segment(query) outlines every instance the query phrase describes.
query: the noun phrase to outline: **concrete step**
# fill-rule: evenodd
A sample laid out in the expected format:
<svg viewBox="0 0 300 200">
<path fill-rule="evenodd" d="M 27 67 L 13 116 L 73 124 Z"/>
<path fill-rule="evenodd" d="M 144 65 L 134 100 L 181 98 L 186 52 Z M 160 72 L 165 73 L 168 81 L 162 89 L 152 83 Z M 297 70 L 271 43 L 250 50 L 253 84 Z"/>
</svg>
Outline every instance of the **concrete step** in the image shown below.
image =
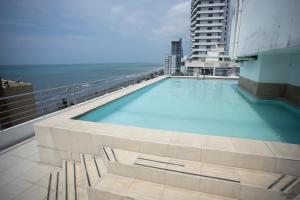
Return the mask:
<svg viewBox="0 0 300 200">
<path fill-rule="evenodd" d="M 101 179 L 94 187 L 94 199 L 99 200 L 154 200 L 236 200 L 236 199 L 213 195 L 196 191 L 189 190 L 155 183 L 138 179 L 120 176 L 108 174 L 105 174 Z"/>
<path fill-rule="evenodd" d="M 131 199 L 140 200 L 184 200 L 186 199 L 191 200 L 195 199 L 200 200 L 234 200 L 234 199 L 190 190 L 155 183 L 134 178 L 130 178 L 125 176 L 120 176 L 109 173 L 103 160 L 103 158 L 91 155 L 83 154 L 81 156 L 81 161 L 85 179 L 85 183 L 87 187 L 89 199 L 102 200 L 133 200 Z M 113 162 L 117 162 L 113 151 L 106 152 L 107 157 L 105 158 Z"/>
<path fill-rule="evenodd" d="M 104 166 L 103 161 L 102 163 L 101 158 L 91 155 L 85 154 L 81 154 L 81 160 L 82 170 L 84 173 L 85 186 L 88 187 L 93 187 L 99 180 L 104 172 L 103 168 Z"/>
<path fill-rule="evenodd" d="M 56 170 L 52 172 L 49 175 L 48 187 L 46 200 L 61 200 L 62 198 L 62 174 L 60 170 Z"/>
<path fill-rule="evenodd" d="M 77 163 L 70 161 L 63 160 L 63 198 L 61 199 L 68 200 L 87 200 L 88 198 L 86 191 L 84 187 L 83 179 L 83 175 L 81 165 L 80 163 Z"/>
<path fill-rule="evenodd" d="M 283 199 L 290 191 L 299 192 L 296 186 L 293 187 L 287 191 L 293 184 L 297 183 L 298 177 L 279 174 L 262 171 L 252 170 L 225 166 L 185 160 L 152 155 L 129 151 L 104 147 L 102 150 L 102 154 L 109 173 L 143 180 L 166 185 L 176 187 L 223 196 L 231 198 L 236 198 L 245 200 L 260 199 Z"/>
</svg>

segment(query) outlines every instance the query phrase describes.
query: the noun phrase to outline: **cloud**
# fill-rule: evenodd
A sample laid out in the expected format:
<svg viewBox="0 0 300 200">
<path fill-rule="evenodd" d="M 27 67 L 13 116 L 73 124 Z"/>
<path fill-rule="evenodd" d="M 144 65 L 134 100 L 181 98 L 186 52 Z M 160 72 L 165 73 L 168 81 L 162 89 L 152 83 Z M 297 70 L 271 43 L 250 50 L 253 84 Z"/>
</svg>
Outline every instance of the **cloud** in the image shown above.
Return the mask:
<svg viewBox="0 0 300 200">
<path fill-rule="evenodd" d="M 116 5 L 118 6 L 113 6 L 111 10 L 111 14 L 114 16 L 122 14 L 124 10 L 124 7 L 120 5 Z"/>
<path fill-rule="evenodd" d="M 73 63 L 78 60 L 88 61 L 92 56 L 100 62 L 104 60 L 119 61 L 148 60 L 159 61 L 163 60 L 164 53 L 169 51 L 169 43 L 170 39 L 181 37 L 187 41 L 189 37 L 189 0 L 115 0 L 111 1 L 103 0 L 73 0 L 71 4 L 69 0 L 29 0 L 25 1 L 13 0 L 0 0 L 0 46 L 4 47 L 0 52 L 0 63 L 22 63 L 24 59 L 17 60 L 16 54 L 26 55 L 26 63 L 38 63 L 36 54 L 43 54 L 40 57 L 45 59 L 43 63 L 51 62 L 60 63 Z M 55 60 L 52 51 L 54 49 L 58 56 Z M 12 50 L 8 53 L 4 54 L 7 48 Z M 87 52 L 82 53 L 83 49 Z M 67 52 L 73 52 L 71 55 Z"/>
<path fill-rule="evenodd" d="M 188 37 L 189 33 L 190 15 L 190 1 L 187 1 L 176 4 L 169 9 L 166 16 L 163 19 L 160 26 L 152 32 L 158 37 L 168 38 L 181 37 Z"/>
<path fill-rule="evenodd" d="M 179 3 L 175 5 L 168 11 L 168 15 L 171 16 L 176 16 L 181 15 L 186 16 L 187 12 L 188 14 L 190 10 L 190 2 L 188 1 L 180 3 Z"/>
</svg>

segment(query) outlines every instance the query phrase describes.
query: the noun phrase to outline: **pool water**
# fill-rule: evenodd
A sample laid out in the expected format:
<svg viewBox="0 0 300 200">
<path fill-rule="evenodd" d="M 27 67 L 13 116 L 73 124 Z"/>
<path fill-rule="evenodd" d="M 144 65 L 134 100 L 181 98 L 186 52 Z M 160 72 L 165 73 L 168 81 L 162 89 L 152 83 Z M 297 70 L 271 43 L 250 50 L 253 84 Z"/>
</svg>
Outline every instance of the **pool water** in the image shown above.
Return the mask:
<svg viewBox="0 0 300 200">
<path fill-rule="evenodd" d="M 239 90 L 237 81 L 229 80 L 211 80 L 179 79 L 171 78 L 159 82 L 96 109 L 88 112 L 76 118 L 77 119 L 96 122 L 126 125 L 130 126 L 192 133 L 253 139 L 262 140 L 277 141 L 300 144 L 300 111 L 285 104 L 277 101 L 269 100 L 258 100 Z"/>
</svg>

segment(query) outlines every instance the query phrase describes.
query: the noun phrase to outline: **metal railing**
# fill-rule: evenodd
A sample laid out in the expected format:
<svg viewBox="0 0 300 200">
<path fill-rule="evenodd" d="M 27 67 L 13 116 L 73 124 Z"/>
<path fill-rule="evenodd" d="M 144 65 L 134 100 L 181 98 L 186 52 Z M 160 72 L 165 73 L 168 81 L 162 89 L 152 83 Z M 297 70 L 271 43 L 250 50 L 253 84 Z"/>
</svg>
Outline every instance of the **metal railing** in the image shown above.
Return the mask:
<svg viewBox="0 0 300 200">
<path fill-rule="evenodd" d="M 121 88 L 147 80 L 163 75 L 163 69 L 161 68 L 155 70 L 138 74 L 115 76 L 108 79 L 104 79 L 88 82 L 78 84 L 59 87 L 45 90 L 4 97 L 0 98 L 0 131 L 4 130 L 8 128 L 45 115 L 76 105 L 83 102 L 103 95 L 110 92 L 115 91 Z"/>
<path fill-rule="evenodd" d="M 193 77 L 204 76 L 223 77 L 238 77 L 240 69 L 237 67 L 181 67 L 180 69 L 176 68 L 172 68 L 166 67 L 164 70 L 164 74 L 170 76 L 189 76 Z"/>
</svg>

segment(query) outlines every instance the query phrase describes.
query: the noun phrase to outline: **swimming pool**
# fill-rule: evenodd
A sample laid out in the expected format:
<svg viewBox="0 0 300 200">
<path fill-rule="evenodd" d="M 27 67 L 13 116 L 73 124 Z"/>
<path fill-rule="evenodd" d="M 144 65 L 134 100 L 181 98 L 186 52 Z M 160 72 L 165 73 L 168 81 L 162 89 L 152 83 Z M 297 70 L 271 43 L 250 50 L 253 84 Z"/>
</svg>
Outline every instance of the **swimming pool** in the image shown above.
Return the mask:
<svg viewBox="0 0 300 200">
<path fill-rule="evenodd" d="M 239 90 L 237 85 L 237 81 L 229 80 L 205 80 L 170 78 L 149 86 L 77 117 L 76 119 L 95 122 L 118 124 L 137 127 L 167 130 L 192 133 L 262 140 L 277 141 L 300 144 L 300 111 L 285 104 L 277 101 L 269 100 L 258 100 Z"/>
</svg>

